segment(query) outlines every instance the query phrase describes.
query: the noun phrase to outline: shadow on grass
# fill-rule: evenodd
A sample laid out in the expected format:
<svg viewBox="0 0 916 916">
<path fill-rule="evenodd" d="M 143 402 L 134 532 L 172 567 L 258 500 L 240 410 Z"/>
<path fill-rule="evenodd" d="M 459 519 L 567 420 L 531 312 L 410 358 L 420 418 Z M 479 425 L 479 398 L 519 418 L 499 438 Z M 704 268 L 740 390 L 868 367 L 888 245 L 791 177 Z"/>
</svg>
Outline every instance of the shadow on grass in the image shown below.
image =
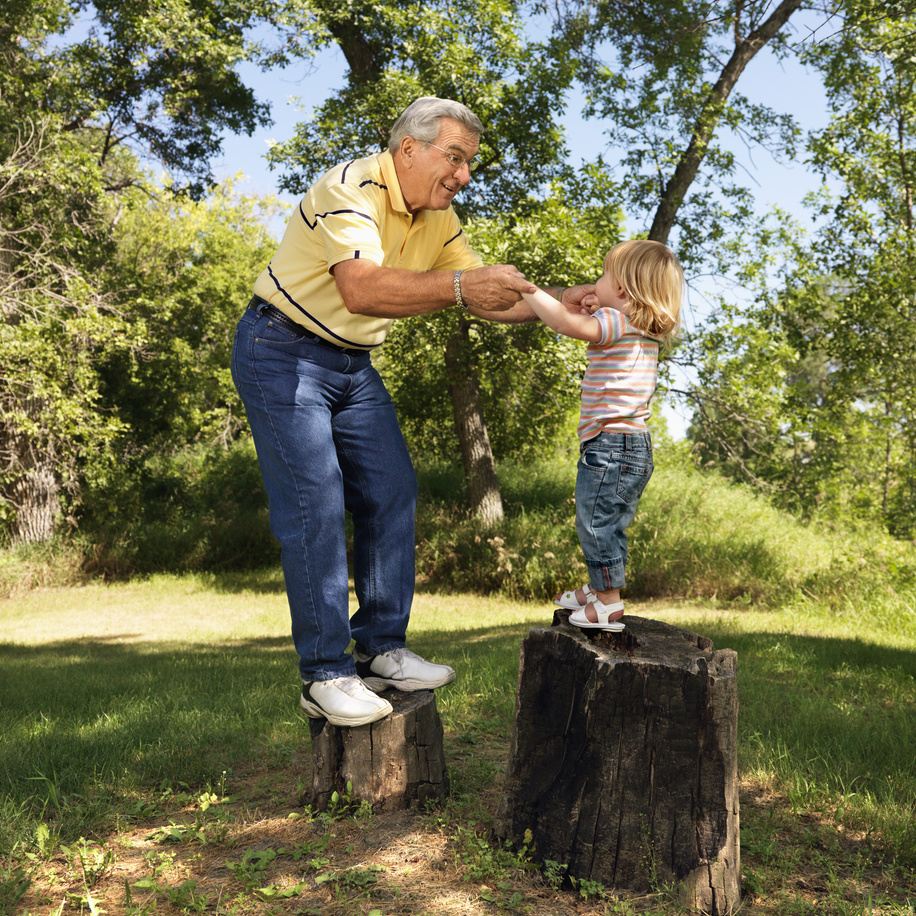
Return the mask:
<svg viewBox="0 0 916 916">
<path fill-rule="evenodd" d="M 223 771 L 267 764 L 283 767 L 293 753 L 307 753 L 308 724 L 299 708 L 295 657 L 288 637 L 267 637 L 188 648 L 172 642 L 116 643 L 106 639 L 62 640 L 38 646 L 0 644 L 0 775 L 4 810 L 53 811 L 64 836 L 73 836 L 128 809 L 133 800 L 157 785 L 214 785 Z M 916 653 L 853 640 L 767 633 L 740 633 L 708 627 L 704 633 L 719 647 L 738 651 L 739 703 L 739 760 L 787 774 L 800 774 L 836 791 L 868 791 L 875 798 L 916 799 L 916 715 Z M 441 692 L 439 706 L 447 732 L 466 732 L 480 716 L 480 727 L 504 739 L 510 733 L 520 647 L 532 624 L 520 623 L 438 634 L 423 633 L 409 643 L 418 652 L 457 669 L 458 681 Z"/>
<path fill-rule="evenodd" d="M 238 772 L 273 760 L 279 768 L 292 752 L 308 751 L 308 723 L 298 704 L 298 676 L 295 653 L 289 636 L 274 636 L 187 647 L 176 641 L 119 642 L 117 635 L 98 638 L 65 639 L 39 645 L 0 644 L 0 811 L 23 811 L 31 817 L 52 814 L 63 836 L 71 839 L 125 812 L 145 793 L 162 785 L 198 788 L 216 784 L 224 770 Z M 508 669 L 517 665 L 518 627 L 497 627 L 451 635 L 449 646 L 475 645 L 500 667 L 492 679 L 498 702 L 514 691 L 515 677 Z M 438 642 L 418 638 L 418 650 L 445 656 Z M 475 681 L 471 675 L 463 679 L 469 688 Z"/>
</svg>

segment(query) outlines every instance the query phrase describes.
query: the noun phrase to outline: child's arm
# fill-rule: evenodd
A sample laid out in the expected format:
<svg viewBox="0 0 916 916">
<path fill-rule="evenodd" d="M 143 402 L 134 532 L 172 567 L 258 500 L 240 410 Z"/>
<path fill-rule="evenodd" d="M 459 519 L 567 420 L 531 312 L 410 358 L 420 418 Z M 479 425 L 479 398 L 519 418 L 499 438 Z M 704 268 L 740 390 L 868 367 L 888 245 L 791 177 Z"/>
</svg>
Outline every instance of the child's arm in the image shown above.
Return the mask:
<svg viewBox="0 0 916 916">
<path fill-rule="evenodd" d="M 578 314 L 568 311 L 565 306 L 542 290 L 532 293 L 522 293 L 523 297 L 540 319 L 555 331 L 571 338 L 597 343 L 601 338 L 601 327 L 599 321 L 591 315 Z"/>
</svg>

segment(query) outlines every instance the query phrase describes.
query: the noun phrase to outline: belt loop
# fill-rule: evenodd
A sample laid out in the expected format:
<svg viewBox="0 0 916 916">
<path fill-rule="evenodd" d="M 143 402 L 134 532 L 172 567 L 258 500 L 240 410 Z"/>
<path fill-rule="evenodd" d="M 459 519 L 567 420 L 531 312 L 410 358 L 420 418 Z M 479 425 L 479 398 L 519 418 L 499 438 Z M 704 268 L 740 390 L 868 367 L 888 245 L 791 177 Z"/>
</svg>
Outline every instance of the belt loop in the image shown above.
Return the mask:
<svg viewBox="0 0 916 916">
<path fill-rule="evenodd" d="M 248 308 L 255 310 L 259 318 L 263 311 L 270 304 L 268 302 L 258 295 L 253 295 L 248 305 Z"/>
</svg>

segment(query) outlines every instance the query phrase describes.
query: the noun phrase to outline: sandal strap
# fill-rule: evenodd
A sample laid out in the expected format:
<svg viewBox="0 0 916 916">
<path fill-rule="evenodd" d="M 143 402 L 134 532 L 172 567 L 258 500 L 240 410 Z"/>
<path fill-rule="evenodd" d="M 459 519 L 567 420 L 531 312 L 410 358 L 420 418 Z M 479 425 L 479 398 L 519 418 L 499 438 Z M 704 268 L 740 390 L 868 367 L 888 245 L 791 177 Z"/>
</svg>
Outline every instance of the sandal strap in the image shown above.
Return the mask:
<svg viewBox="0 0 916 916">
<path fill-rule="evenodd" d="M 612 615 L 622 615 L 624 608 L 623 602 L 618 602 L 608 605 L 606 605 L 598 599 L 596 595 L 592 592 L 592 599 L 589 603 L 594 607 L 598 619 L 598 623 L 603 624 L 608 623 L 609 619 Z"/>
</svg>

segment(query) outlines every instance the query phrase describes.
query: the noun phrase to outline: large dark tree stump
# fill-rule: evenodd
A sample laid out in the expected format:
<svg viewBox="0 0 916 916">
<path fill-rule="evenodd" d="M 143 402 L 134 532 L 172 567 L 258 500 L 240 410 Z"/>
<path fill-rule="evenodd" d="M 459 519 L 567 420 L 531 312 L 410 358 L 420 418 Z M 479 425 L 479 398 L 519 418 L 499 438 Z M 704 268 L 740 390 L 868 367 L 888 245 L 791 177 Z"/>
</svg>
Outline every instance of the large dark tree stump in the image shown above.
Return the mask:
<svg viewBox="0 0 916 916">
<path fill-rule="evenodd" d="M 377 812 L 398 810 L 449 797 L 449 783 L 443 748 L 443 731 L 432 690 L 405 692 L 390 690 L 383 695 L 392 703 L 393 713 L 384 719 L 360 727 L 341 727 L 332 725 L 323 719 L 310 719 L 314 768 L 312 802 L 318 809 L 326 809 L 334 792 L 344 793 L 349 782 L 351 799 L 369 801 Z"/>
<path fill-rule="evenodd" d="M 656 621 L 627 616 L 625 632 L 584 631 L 568 624 L 568 612 L 557 612 L 552 629 L 533 629 L 522 643 L 514 733 L 503 796 L 496 817 L 497 835 L 520 845 L 530 829 L 538 858 L 568 866 L 568 874 L 616 888 L 641 891 L 676 881 L 683 902 L 715 916 L 734 913 L 740 898 L 739 809 L 737 786 L 737 708 L 736 652 L 715 650 L 708 639 Z"/>
</svg>

